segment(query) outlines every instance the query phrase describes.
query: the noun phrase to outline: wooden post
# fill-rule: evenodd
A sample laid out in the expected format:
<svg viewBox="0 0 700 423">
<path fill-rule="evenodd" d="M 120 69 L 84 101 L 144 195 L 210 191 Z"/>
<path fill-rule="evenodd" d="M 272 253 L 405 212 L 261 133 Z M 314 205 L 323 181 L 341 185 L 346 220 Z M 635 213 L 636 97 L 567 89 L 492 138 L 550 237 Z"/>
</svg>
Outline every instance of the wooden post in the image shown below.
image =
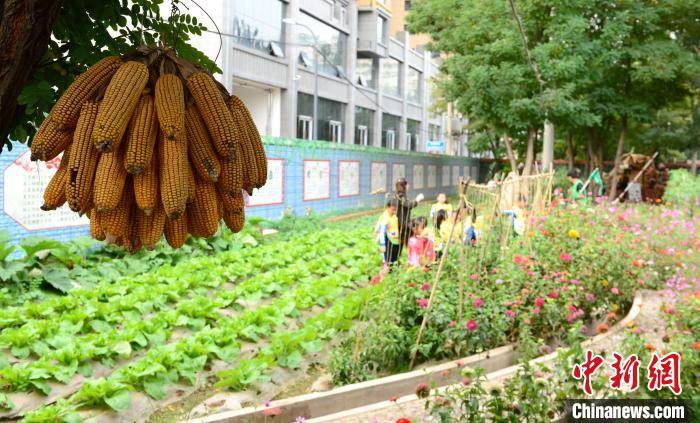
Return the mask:
<svg viewBox="0 0 700 423">
<path fill-rule="evenodd" d="M 456 222 L 454 223 L 450 231 L 449 238 L 438 266 L 428 302 L 417 337 L 416 344 L 416 348 L 409 364 L 409 370 L 412 370 L 417 356 L 418 348 L 426 326 L 429 313 L 435 297 L 442 270 L 447 256 L 448 256 L 454 233 L 456 226 Z M 461 191 L 460 200 L 458 207 L 458 214 L 464 204 L 464 196 L 466 193 L 470 180 L 465 181 L 460 177 L 460 187 Z"/>
<path fill-rule="evenodd" d="M 655 152 L 653 156 L 645 163 L 644 167 L 640 170 L 632 181 L 630 181 L 623 191 L 623 192 L 618 195 L 612 203 L 613 204 L 617 204 L 624 195 L 628 190 L 631 184 L 636 182 L 639 178 L 646 170 L 651 164 L 658 155 L 658 152 Z"/>
</svg>

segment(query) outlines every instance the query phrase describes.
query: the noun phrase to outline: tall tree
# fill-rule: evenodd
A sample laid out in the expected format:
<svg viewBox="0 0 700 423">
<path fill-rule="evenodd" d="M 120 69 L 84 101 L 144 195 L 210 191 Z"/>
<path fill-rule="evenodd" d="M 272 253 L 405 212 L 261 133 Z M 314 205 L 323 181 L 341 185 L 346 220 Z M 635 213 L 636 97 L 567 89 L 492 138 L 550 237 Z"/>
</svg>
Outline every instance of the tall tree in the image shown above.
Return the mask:
<svg viewBox="0 0 700 423">
<path fill-rule="evenodd" d="M 218 70 L 211 60 L 188 44 L 191 34 L 202 34 L 206 28 L 189 14 L 179 12 L 185 9 L 180 0 L 174 0 L 166 7 L 163 0 L 5 0 L 0 5 L 0 45 L 3 51 L 0 57 L 0 147 L 12 147 L 11 140 L 25 142 L 35 131 L 52 105 L 73 79 L 90 65 L 108 55 L 118 55 L 131 51 L 138 45 L 164 42 L 177 50 L 182 57 L 200 64 L 210 70 Z M 169 9 L 172 13 L 166 18 L 161 11 Z"/>
</svg>

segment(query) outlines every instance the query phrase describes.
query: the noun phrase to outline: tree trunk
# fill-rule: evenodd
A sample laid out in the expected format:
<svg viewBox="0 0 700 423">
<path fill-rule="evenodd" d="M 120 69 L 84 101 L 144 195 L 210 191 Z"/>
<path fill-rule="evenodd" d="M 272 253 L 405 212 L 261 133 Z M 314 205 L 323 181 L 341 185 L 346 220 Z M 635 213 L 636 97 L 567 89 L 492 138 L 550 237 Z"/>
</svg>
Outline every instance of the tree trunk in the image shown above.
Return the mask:
<svg viewBox="0 0 700 423">
<path fill-rule="evenodd" d="M 512 146 L 511 140 L 507 134 L 503 137 L 506 150 L 506 154 L 511 166 L 511 170 L 513 171 L 517 171 L 517 162 Z"/>
<path fill-rule="evenodd" d="M 566 144 L 567 148 L 566 152 L 567 156 L 567 166 L 569 171 L 573 170 L 575 165 L 575 149 L 573 141 L 573 135 L 569 130 L 566 137 Z"/>
<path fill-rule="evenodd" d="M 521 175 L 529 175 L 531 174 L 534 158 L 534 149 L 535 139 L 537 135 L 537 131 L 533 128 L 528 129 L 528 140 L 526 153 L 526 157 L 523 171 Z"/>
<path fill-rule="evenodd" d="M 698 151 L 698 146 L 694 145 L 692 148 L 691 158 L 691 162 L 690 171 L 692 175 L 697 175 L 697 171 Z"/>
<path fill-rule="evenodd" d="M 7 137 L 12 122 L 17 111 L 17 98 L 22 89 L 30 79 L 47 48 L 51 33 L 52 26 L 61 6 L 62 0 L 4 0 L 0 6 L 0 45 L 3 49 L 0 53 L 0 140 L 4 141 Z"/>
<path fill-rule="evenodd" d="M 588 128 L 587 134 L 585 156 L 585 169 L 586 175 L 590 175 L 590 173 L 595 169 L 594 162 L 594 149 L 593 145 L 594 141 L 594 128 Z"/>
<path fill-rule="evenodd" d="M 624 144 L 628 127 L 628 120 L 627 116 L 623 116 L 621 124 L 621 129 L 619 137 L 616 151 L 612 176 L 611 181 L 610 194 L 609 199 L 614 200 L 617 195 L 617 188 L 619 171 L 621 163 L 621 158 L 623 154 L 624 148 Z"/>
</svg>

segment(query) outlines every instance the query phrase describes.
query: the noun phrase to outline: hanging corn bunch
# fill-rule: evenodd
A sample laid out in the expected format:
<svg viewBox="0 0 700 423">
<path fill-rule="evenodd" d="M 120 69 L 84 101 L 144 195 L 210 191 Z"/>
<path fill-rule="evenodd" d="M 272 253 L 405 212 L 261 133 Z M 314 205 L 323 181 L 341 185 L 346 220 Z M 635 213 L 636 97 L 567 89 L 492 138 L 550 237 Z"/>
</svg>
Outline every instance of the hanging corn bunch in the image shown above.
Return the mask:
<svg viewBox="0 0 700 423">
<path fill-rule="evenodd" d="M 213 235 L 221 219 L 234 232 L 241 231 L 244 221 L 243 189 L 249 193 L 265 184 L 267 174 L 265 153 L 257 130 L 246 107 L 238 97 L 231 95 L 207 71 L 178 57 L 172 49 L 143 46 L 123 57 L 112 56 L 101 60 L 75 79 L 56 104 L 39 129 L 31 145 L 32 160 L 48 161 L 63 153 L 60 169 L 45 190 L 43 210 L 53 210 L 67 202 L 72 210 L 89 217 L 92 237 L 122 246 L 133 253 L 143 247 L 152 248 L 163 235 L 173 248 L 181 247 L 189 235 L 199 237 Z"/>
</svg>

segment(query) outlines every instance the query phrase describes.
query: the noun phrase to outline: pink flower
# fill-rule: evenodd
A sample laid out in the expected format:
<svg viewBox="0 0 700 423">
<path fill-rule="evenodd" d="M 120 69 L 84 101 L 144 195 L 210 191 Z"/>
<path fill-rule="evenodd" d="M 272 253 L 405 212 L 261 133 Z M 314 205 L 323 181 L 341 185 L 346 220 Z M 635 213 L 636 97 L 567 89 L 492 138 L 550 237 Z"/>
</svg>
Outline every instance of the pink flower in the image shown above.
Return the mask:
<svg viewBox="0 0 700 423">
<path fill-rule="evenodd" d="M 569 313 L 566 318 L 567 322 L 571 323 L 572 322 L 576 319 L 576 315 L 573 313 Z"/>
<path fill-rule="evenodd" d="M 535 307 L 532 312 L 534 313 L 532 314 L 539 314 L 541 310 L 540 311 L 540 307 Z"/>
<path fill-rule="evenodd" d="M 595 297 L 594 294 L 590 293 L 589 292 L 586 296 L 587 301 L 591 302 L 594 301 Z"/>
<path fill-rule="evenodd" d="M 558 298 L 558 294 L 554 291 L 550 291 L 547 296 L 551 298 L 554 299 Z"/>
<path fill-rule="evenodd" d="M 474 281 L 478 280 L 478 274 L 471 274 L 470 277 L 470 279 Z"/>
<path fill-rule="evenodd" d="M 472 302 L 473 307 L 478 308 L 482 306 L 483 306 L 484 302 L 482 298 L 480 297 L 476 299 Z"/>
<path fill-rule="evenodd" d="M 466 328 L 470 331 L 472 331 L 472 332 L 476 330 L 478 326 L 477 322 L 474 322 L 476 321 L 470 319 L 466 324 Z"/>
<path fill-rule="evenodd" d="M 430 290 L 431 286 L 429 283 L 424 283 L 421 287 L 421 288 L 423 291 L 427 291 Z"/>
<path fill-rule="evenodd" d="M 570 261 L 571 261 L 571 257 L 568 253 L 564 252 L 560 255 L 561 262 L 562 261 L 566 263 Z"/>
<path fill-rule="evenodd" d="M 448 324 L 448 328 L 449 327 L 451 328 L 456 326 L 457 322 L 453 320 L 454 321 L 450 321 Z"/>
<path fill-rule="evenodd" d="M 263 410 L 262 413 L 263 414 L 267 416 L 277 416 L 281 414 L 281 408 L 279 407 L 273 407 L 275 408 L 271 408 Z"/>
<path fill-rule="evenodd" d="M 505 314 L 509 317 L 513 318 L 515 316 L 515 312 L 513 310 L 509 309 L 507 310 L 506 310 Z"/>
<path fill-rule="evenodd" d="M 535 300 L 535 305 L 539 307 L 542 307 L 544 305 L 545 301 L 543 298 L 539 297 L 538 296 Z"/>
<path fill-rule="evenodd" d="M 497 284 L 503 284 L 504 281 L 502 279 L 498 279 L 494 282 Z"/>
<path fill-rule="evenodd" d="M 417 305 L 421 308 L 426 308 L 428 304 L 428 300 L 424 298 L 422 298 L 415 300 L 417 301 Z"/>
<path fill-rule="evenodd" d="M 619 291 L 617 287 L 613 287 L 612 289 L 611 287 L 611 293 L 615 295 L 619 294 Z"/>
<path fill-rule="evenodd" d="M 574 313 L 577 312 L 577 308 L 573 305 L 570 305 L 568 308 L 570 312 Z"/>
</svg>

